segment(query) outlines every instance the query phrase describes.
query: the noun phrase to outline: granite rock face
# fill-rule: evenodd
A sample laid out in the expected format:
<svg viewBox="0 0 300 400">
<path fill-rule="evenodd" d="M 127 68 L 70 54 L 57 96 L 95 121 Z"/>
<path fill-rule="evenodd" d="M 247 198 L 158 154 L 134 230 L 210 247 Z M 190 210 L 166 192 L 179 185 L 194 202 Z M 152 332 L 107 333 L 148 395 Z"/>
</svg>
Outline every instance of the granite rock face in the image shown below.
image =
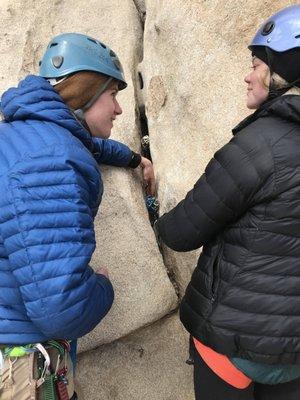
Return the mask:
<svg viewBox="0 0 300 400">
<path fill-rule="evenodd" d="M 86 352 L 79 356 L 78 368 L 77 373 L 82 395 L 85 400 L 111 399 L 130 400 L 194 400 L 192 380 L 192 367 L 184 363 L 188 357 L 188 338 L 179 322 L 176 314 L 170 317 L 163 319 L 149 327 L 111 344 L 102 346 L 94 351 Z"/>
<path fill-rule="evenodd" d="M 98 245 L 94 254 L 91 265 L 96 267 L 105 266 L 109 268 L 111 278 L 115 288 L 115 301 L 111 311 L 99 325 L 89 334 L 80 340 L 80 351 L 95 347 L 100 344 L 110 342 L 131 332 L 141 327 L 149 324 L 161 318 L 176 307 L 178 300 L 173 287 L 169 279 L 150 224 L 144 202 L 142 188 L 135 173 L 106 166 L 103 170 L 105 192 L 100 212 L 95 220 L 96 240 Z"/>
</svg>

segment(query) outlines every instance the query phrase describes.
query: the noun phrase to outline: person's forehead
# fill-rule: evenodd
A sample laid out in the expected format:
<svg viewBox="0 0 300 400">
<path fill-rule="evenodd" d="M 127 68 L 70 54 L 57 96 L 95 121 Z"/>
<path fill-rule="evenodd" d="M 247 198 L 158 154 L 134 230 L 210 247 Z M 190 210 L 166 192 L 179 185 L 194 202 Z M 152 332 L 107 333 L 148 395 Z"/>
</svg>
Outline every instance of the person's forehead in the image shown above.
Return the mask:
<svg viewBox="0 0 300 400">
<path fill-rule="evenodd" d="M 263 61 L 256 56 L 254 55 L 253 54 L 252 59 L 253 64 L 254 62 L 259 63 L 263 63 Z"/>
</svg>

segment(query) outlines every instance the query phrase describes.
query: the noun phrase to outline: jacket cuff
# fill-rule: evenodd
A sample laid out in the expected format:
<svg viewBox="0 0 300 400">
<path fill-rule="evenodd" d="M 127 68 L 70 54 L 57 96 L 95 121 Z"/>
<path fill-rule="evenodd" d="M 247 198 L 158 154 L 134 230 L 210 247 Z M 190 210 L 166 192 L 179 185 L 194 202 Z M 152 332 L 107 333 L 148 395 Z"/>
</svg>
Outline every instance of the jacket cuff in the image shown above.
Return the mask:
<svg viewBox="0 0 300 400">
<path fill-rule="evenodd" d="M 128 167 L 133 168 L 133 169 L 139 166 L 141 162 L 141 155 L 132 151 L 131 158 L 129 162 Z"/>
</svg>

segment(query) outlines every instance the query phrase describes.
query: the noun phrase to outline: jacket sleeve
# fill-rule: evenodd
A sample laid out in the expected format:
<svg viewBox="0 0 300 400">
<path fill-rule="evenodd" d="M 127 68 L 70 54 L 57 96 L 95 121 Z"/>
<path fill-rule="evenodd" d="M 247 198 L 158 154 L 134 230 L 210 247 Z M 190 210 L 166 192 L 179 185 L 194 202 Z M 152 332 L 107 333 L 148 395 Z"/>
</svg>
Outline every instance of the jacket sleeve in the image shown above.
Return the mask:
<svg viewBox="0 0 300 400">
<path fill-rule="evenodd" d="M 99 164 L 106 164 L 114 166 L 123 167 L 127 167 L 130 163 L 132 156 L 132 152 L 128 146 L 120 142 L 110 139 L 93 138 L 94 147 L 94 151 L 93 153 L 94 157 Z"/>
<path fill-rule="evenodd" d="M 188 251 L 196 249 L 206 244 L 223 230 L 231 223 L 237 220 L 253 203 L 254 196 L 258 193 L 268 179 L 273 180 L 273 160 L 271 150 L 262 137 L 253 138 L 251 134 L 243 133 L 235 137 L 227 144 L 217 152 L 207 166 L 204 173 L 196 183 L 194 187 L 178 205 L 159 219 L 156 224 L 156 230 L 161 240 L 169 247 L 177 251 Z M 268 187 L 273 188 L 272 183 Z M 269 194 L 263 193 L 264 197 Z"/>
<path fill-rule="evenodd" d="M 114 295 L 110 281 L 104 276 L 94 273 L 89 263 L 95 247 L 95 238 L 92 213 L 89 205 L 96 191 L 98 173 L 96 175 L 97 163 L 81 149 L 69 147 L 19 162 L 9 174 L 8 187 L 11 207 L 6 219 L 1 224 L 1 232 L 13 275 L 19 287 L 28 317 L 46 337 L 72 339 L 80 337 L 92 330 L 108 312 L 112 304 Z"/>
</svg>

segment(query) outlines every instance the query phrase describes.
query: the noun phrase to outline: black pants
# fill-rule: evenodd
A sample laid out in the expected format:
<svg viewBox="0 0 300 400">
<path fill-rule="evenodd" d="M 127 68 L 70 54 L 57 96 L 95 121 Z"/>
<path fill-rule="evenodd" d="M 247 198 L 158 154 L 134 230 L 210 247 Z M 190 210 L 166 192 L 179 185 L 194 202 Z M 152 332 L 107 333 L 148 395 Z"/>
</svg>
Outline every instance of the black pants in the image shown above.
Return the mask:
<svg viewBox="0 0 300 400">
<path fill-rule="evenodd" d="M 194 361 L 194 378 L 195 396 L 196 400 L 300 400 L 300 379 L 294 380 L 289 382 L 276 385 L 268 385 L 256 383 L 253 383 L 245 389 L 238 389 L 228 384 L 216 375 L 206 364 L 199 355 L 194 346 L 191 346 L 191 355 Z"/>
</svg>

